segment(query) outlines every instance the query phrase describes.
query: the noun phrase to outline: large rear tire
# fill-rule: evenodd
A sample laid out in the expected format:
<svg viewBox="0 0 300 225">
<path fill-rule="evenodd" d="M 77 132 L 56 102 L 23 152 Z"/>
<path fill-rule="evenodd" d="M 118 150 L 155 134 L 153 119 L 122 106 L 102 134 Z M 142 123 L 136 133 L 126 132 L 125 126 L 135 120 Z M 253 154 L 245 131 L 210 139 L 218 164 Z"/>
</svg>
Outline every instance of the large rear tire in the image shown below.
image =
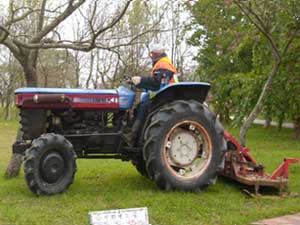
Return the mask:
<svg viewBox="0 0 300 225">
<path fill-rule="evenodd" d="M 147 178 L 149 178 L 146 168 L 146 163 L 142 156 L 138 156 L 137 158 L 131 160 L 132 163 L 138 172 L 143 176 Z"/>
<path fill-rule="evenodd" d="M 34 193 L 41 195 L 51 195 L 61 193 L 69 187 L 73 183 L 74 179 L 74 175 L 76 171 L 77 167 L 75 162 L 76 156 L 71 143 L 61 135 L 51 133 L 47 133 L 38 138 L 33 141 L 32 146 L 28 149 L 26 151 L 24 166 L 25 179 L 30 190 Z"/>
<path fill-rule="evenodd" d="M 179 100 L 164 106 L 152 117 L 151 122 L 145 133 L 144 155 L 146 163 L 146 167 L 150 178 L 154 179 L 157 184 L 161 189 L 168 190 L 195 191 L 199 191 L 207 186 L 216 182 L 218 172 L 224 168 L 225 142 L 223 136 L 223 129 L 220 123 L 214 114 L 207 109 L 204 105 L 194 100 L 186 101 Z"/>
</svg>

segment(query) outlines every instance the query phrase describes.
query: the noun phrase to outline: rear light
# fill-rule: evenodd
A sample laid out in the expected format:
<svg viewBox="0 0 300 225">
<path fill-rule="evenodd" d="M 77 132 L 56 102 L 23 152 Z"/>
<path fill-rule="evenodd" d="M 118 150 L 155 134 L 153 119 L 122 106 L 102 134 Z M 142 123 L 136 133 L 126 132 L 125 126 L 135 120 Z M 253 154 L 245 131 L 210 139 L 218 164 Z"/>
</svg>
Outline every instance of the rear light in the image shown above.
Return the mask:
<svg viewBox="0 0 300 225">
<path fill-rule="evenodd" d="M 17 94 L 16 97 L 16 105 L 17 107 L 21 105 L 21 101 L 22 99 L 21 95 Z"/>
</svg>

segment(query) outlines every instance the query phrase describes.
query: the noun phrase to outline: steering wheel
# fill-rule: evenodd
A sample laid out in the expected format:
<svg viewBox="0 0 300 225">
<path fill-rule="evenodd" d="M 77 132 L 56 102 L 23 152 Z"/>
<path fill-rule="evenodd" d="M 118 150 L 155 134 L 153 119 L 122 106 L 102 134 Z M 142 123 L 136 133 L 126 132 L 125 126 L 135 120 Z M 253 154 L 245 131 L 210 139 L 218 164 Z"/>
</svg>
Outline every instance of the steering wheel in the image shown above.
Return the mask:
<svg viewBox="0 0 300 225">
<path fill-rule="evenodd" d="M 129 85 L 129 86 L 131 90 L 135 90 L 136 88 L 133 82 L 132 81 L 132 77 L 128 75 L 124 75 L 122 79 L 120 79 L 120 83 L 122 84 L 126 83 L 125 84 Z"/>
</svg>

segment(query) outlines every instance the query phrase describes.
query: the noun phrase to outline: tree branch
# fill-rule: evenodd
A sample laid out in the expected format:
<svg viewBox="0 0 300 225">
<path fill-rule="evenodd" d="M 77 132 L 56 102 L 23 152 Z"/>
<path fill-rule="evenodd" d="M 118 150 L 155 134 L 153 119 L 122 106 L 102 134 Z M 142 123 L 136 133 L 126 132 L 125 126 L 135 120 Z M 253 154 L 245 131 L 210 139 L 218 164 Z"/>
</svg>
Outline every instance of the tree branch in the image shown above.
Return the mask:
<svg viewBox="0 0 300 225">
<path fill-rule="evenodd" d="M 239 0 L 234 0 L 234 2 L 246 16 L 253 24 L 267 39 L 268 40 L 270 45 L 271 45 L 272 49 L 275 54 L 276 58 L 277 58 L 280 60 L 281 60 L 281 56 L 279 51 L 272 37 L 266 30 L 263 26 L 262 28 L 261 25 L 254 20 L 250 15 L 251 14 L 255 16 L 257 19 L 258 15 L 253 12 L 253 10 L 250 11 L 245 9 L 241 4 L 241 1 Z M 260 21 L 262 22 L 261 19 Z"/>
<path fill-rule="evenodd" d="M 154 29 L 152 30 L 147 30 L 133 37 L 132 38 L 131 40 L 126 43 L 114 45 L 109 47 L 98 44 L 92 44 L 92 40 L 87 40 L 82 42 L 80 41 L 73 41 L 75 42 L 69 41 L 65 41 L 49 43 L 44 42 L 40 43 L 26 43 L 15 40 L 13 41 L 18 45 L 28 49 L 36 49 L 40 48 L 45 49 L 57 48 L 68 49 L 83 51 L 87 52 L 94 48 L 97 48 L 110 51 L 117 48 L 122 47 L 128 46 L 133 44 L 133 42 L 142 36 L 148 33 L 153 32 L 165 32 L 170 30 L 164 30 Z M 70 43 L 65 43 L 68 42 Z"/>
<path fill-rule="evenodd" d="M 7 37 L 11 34 L 10 33 L 7 28 L 1 25 L 0 26 L 0 44 L 2 44 L 8 48 L 14 55 L 17 59 L 18 58 L 20 51 L 19 47 L 9 38 Z"/>
<path fill-rule="evenodd" d="M 9 27 L 13 24 L 18 22 L 24 19 L 31 14 L 37 11 L 35 10 L 30 9 L 30 10 L 26 12 L 22 15 L 16 18 L 11 18 L 11 20 L 10 20 L 5 23 L 4 22 L 4 26 Z"/>
<path fill-rule="evenodd" d="M 134 41 L 148 33 L 155 32 L 161 32 L 161 30 L 157 29 L 153 29 L 155 30 L 147 30 L 143 32 L 138 34 L 131 39 L 131 40 L 126 43 L 115 45 L 114 45 L 108 48 L 111 49 L 122 47 L 128 46 L 133 44 Z M 95 44 L 96 48 L 108 49 L 107 48 L 107 47 Z"/>
<path fill-rule="evenodd" d="M 298 22 L 295 30 L 289 38 L 286 45 L 285 46 L 281 54 L 281 57 L 284 57 L 292 42 L 297 35 L 300 29 L 300 21 L 299 24 Z"/>
<path fill-rule="evenodd" d="M 88 23 L 90 28 L 93 35 L 94 37 L 95 33 L 94 28 L 93 23 L 94 25 L 94 19 L 96 14 L 97 8 L 97 1 L 95 1 L 94 4 L 91 17 L 92 18 L 88 19 Z"/>
<path fill-rule="evenodd" d="M 14 42 L 18 45 L 28 49 L 39 49 L 37 48 L 47 49 L 56 48 L 69 49 L 83 51 L 87 51 L 91 50 L 91 44 L 89 43 L 83 43 L 85 44 L 77 43 L 72 43 L 68 44 L 64 43 L 44 43 L 46 42 L 38 43 L 32 43 L 28 44 L 23 42 L 17 41 L 19 40 L 14 40 Z"/>
<path fill-rule="evenodd" d="M 1 25 L 0 26 L 0 43 L 4 43 L 7 38 L 8 37 L 10 33 L 6 27 Z"/>
<path fill-rule="evenodd" d="M 75 4 L 73 6 L 74 0 L 69 0 L 69 4 L 65 10 L 55 19 L 49 24 L 46 26 L 36 35 L 33 38 L 30 42 L 33 43 L 39 42 L 39 41 L 56 27 L 68 17 L 78 8 L 87 0 L 80 0 Z"/>
<path fill-rule="evenodd" d="M 93 46 L 95 42 L 97 37 L 102 33 L 103 33 L 107 30 L 111 28 L 120 21 L 126 12 L 129 6 L 132 1 L 133 0 L 128 0 L 125 6 L 121 12 L 117 17 L 113 19 L 111 23 L 101 29 L 97 31 L 92 39 L 92 44 Z"/>
<path fill-rule="evenodd" d="M 47 0 L 43 0 L 41 6 L 41 10 L 39 16 L 37 27 L 37 32 L 40 32 L 42 30 L 44 23 L 45 16 L 43 15 L 45 15 L 45 11 L 46 3 Z"/>
</svg>

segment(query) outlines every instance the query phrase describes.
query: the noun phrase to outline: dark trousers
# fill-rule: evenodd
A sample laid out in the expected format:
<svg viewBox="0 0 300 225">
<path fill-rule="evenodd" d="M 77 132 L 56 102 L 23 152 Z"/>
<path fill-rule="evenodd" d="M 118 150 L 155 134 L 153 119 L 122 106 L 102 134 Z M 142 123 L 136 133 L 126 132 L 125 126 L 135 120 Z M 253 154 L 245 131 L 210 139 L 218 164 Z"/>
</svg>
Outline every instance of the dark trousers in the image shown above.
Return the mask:
<svg viewBox="0 0 300 225">
<path fill-rule="evenodd" d="M 141 121 L 143 121 L 144 120 L 146 116 L 146 112 L 149 106 L 150 106 L 151 100 L 149 98 L 145 98 L 139 105 L 137 109 L 137 119 Z"/>
</svg>

